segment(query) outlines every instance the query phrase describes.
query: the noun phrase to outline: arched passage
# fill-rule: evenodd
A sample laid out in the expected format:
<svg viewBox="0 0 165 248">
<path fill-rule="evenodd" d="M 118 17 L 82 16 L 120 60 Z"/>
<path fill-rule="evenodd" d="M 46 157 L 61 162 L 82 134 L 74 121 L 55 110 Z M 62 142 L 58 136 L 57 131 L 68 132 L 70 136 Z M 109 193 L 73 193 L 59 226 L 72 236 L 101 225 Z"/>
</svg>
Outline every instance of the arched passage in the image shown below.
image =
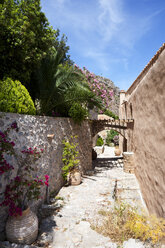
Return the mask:
<svg viewBox="0 0 165 248">
<path fill-rule="evenodd" d="M 107 127 L 107 128 L 100 131 L 93 137 L 93 146 L 97 145 L 96 144 L 97 138 L 100 136 L 104 141 L 104 145 L 106 145 L 107 133 L 108 131 L 112 130 L 116 131 L 119 135 L 119 139 L 122 140 L 122 145 L 121 149 L 122 148 L 121 150 L 124 152 L 127 151 L 127 140 L 125 136 L 124 135 L 126 134 L 119 129 L 110 127 Z"/>
<path fill-rule="evenodd" d="M 95 138 L 98 133 L 104 130 L 106 131 L 109 130 L 114 130 L 118 132 L 120 136 L 120 140 L 122 140 L 122 142 L 120 142 L 120 147 L 122 151 L 127 151 L 127 142 L 126 135 L 127 125 L 129 122 L 129 120 L 125 121 L 126 120 L 108 120 L 104 119 L 106 120 L 93 120 L 92 123 L 92 137 Z M 122 148 L 121 146 L 122 144 Z"/>
</svg>

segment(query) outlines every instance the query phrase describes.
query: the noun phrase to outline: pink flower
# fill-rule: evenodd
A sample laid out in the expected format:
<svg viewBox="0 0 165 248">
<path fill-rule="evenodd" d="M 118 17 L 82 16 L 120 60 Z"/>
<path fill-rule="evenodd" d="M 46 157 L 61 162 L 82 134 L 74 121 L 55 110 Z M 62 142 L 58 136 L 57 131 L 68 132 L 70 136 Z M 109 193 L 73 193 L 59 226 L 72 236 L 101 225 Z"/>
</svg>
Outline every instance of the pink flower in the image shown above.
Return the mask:
<svg viewBox="0 0 165 248">
<path fill-rule="evenodd" d="M 46 180 L 45 185 L 48 186 L 49 186 L 48 182 Z"/>
<path fill-rule="evenodd" d="M 49 176 L 47 175 L 45 175 L 45 179 L 48 181 L 49 180 Z"/>
<path fill-rule="evenodd" d="M 46 186 L 49 186 L 48 181 L 49 181 L 49 177 L 50 176 L 46 175 L 45 176 L 46 181 L 44 182 Z"/>
</svg>

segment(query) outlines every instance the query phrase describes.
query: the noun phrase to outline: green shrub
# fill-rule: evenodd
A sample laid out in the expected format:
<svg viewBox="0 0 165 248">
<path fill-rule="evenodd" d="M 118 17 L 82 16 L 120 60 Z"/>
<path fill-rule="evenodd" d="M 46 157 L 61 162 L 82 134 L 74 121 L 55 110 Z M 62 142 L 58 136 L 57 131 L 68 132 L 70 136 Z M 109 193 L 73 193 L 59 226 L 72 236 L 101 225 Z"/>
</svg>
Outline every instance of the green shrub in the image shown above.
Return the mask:
<svg viewBox="0 0 165 248">
<path fill-rule="evenodd" d="M 69 111 L 69 116 L 73 119 L 75 123 L 81 124 L 82 121 L 86 119 L 88 115 L 88 111 L 84 108 L 82 107 L 80 103 L 73 103 Z"/>
<path fill-rule="evenodd" d="M 113 112 L 109 110 L 105 110 L 104 113 L 106 115 L 111 117 L 115 119 L 119 119 L 119 117 L 113 113 Z"/>
<path fill-rule="evenodd" d="M 109 147 L 111 143 L 114 143 L 114 139 L 113 141 L 114 137 L 119 135 L 117 131 L 111 129 L 111 130 L 107 132 L 107 134 L 106 143 Z"/>
<path fill-rule="evenodd" d="M 96 142 L 96 146 L 102 146 L 104 143 L 103 139 L 100 137 L 99 136 Z"/>
<path fill-rule="evenodd" d="M 36 110 L 33 102 L 27 90 L 20 82 L 16 80 L 14 81 L 10 78 L 8 78 L 0 82 L 0 87 L 1 91 L 0 92 L 0 111 L 5 112 L 17 113 L 24 114 L 29 114 L 34 115 L 36 112 Z"/>
<path fill-rule="evenodd" d="M 77 150 L 78 143 L 75 142 L 75 139 L 78 137 L 76 136 L 70 136 L 72 137 L 68 140 L 69 139 L 64 139 L 62 142 L 62 143 L 64 146 L 63 150 L 62 159 L 64 166 L 62 168 L 62 175 L 65 180 L 67 180 L 67 176 L 71 171 L 76 169 L 77 167 L 78 169 L 79 163 L 80 162 L 77 158 L 79 154 L 79 152 Z"/>
</svg>

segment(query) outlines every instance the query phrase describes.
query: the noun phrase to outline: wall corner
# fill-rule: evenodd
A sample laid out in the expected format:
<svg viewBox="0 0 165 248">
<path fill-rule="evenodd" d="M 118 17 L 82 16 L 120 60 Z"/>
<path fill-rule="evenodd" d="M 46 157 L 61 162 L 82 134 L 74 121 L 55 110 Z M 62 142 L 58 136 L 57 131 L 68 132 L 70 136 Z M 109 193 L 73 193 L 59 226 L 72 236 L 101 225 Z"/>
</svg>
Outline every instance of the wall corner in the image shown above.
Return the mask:
<svg viewBox="0 0 165 248">
<path fill-rule="evenodd" d="M 123 106 L 122 105 L 125 100 L 125 98 L 126 92 L 123 90 L 121 90 L 120 93 L 120 99 L 119 112 L 119 119 L 124 119 L 125 117 L 124 113 L 123 112 Z"/>
</svg>

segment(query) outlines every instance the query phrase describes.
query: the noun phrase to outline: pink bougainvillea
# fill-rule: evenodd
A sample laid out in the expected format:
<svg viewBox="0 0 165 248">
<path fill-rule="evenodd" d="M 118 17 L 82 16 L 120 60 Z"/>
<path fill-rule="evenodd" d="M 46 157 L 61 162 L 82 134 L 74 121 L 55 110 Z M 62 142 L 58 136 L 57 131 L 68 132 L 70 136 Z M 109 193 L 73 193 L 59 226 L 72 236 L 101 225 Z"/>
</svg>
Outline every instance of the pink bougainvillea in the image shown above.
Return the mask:
<svg viewBox="0 0 165 248">
<path fill-rule="evenodd" d="M 113 90 L 105 84 L 100 82 L 96 76 L 84 67 L 83 70 L 81 69 L 75 64 L 74 66 L 76 70 L 82 73 L 83 73 L 90 88 L 96 95 L 97 96 L 101 98 L 104 108 L 105 109 L 109 109 L 111 104 L 111 100 L 112 100 L 114 93 L 113 95 Z M 102 112 L 102 110 L 99 111 Z"/>
<path fill-rule="evenodd" d="M 46 173 L 43 180 L 37 176 L 33 177 L 34 172 L 33 163 L 40 157 L 44 150 L 36 147 L 33 148 L 31 147 L 20 151 L 25 155 L 24 159 L 19 158 L 18 162 L 19 164 L 21 160 L 17 176 L 13 179 L 10 182 L 6 187 L 4 194 L 4 199 L 0 206 L 9 206 L 9 215 L 13 216 L 22 215 L 22 212 L 25 208 L 30 200 L 34 199 L 37 200 L 40 198 L 40 187 L 46 185 L 47 188 L 48 186 L 49 177 Z M 7 162 L 4 157 L 5 154 L 12 155 L 16 155 L 14 150 L 15 142 L 8 140 L 8 134 L 11 129 L 18 129 L 16 122 L 15 122 L 4 132 L 0 131 L 0 175 L 15 168 Z"/>
</svg>

